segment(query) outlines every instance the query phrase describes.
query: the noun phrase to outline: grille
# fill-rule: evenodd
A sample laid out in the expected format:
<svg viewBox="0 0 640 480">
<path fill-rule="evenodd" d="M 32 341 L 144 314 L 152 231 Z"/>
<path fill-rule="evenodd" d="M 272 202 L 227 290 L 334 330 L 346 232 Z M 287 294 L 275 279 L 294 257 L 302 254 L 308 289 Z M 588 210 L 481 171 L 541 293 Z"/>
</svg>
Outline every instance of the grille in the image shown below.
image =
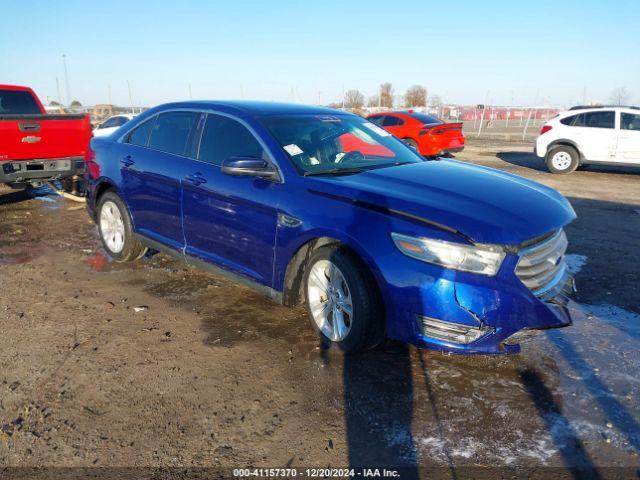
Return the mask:
<svg viewBox="0 0 640 480">
<path fill-rule="evenodd" d="M 568 273 L 564 255 L 568 245 L 566 234 L 561 229 L 520 250 L 519 254 L 520 258 L 516 268 L 516 274 L 520 279 L 537 297 L 550 298 L 563 291 L 571 279 Z"/>
</svg>

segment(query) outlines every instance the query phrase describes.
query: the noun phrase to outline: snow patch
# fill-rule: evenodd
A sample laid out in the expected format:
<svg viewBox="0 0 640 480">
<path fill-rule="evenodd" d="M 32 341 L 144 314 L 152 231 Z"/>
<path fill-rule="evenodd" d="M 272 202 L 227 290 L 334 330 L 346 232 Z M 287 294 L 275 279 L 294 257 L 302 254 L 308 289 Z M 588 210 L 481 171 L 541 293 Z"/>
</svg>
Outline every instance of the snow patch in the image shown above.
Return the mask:
<svg viewBox="0 0 640 480">
<path fill-rule="evenodd" d="M 574 254 L 566 254 L 565 258 L 567 265 L 568 270 L 574 275 L 580 272 L 583 267 L 587 263 L 588 257 L 584 255 Z"/>
</svg>

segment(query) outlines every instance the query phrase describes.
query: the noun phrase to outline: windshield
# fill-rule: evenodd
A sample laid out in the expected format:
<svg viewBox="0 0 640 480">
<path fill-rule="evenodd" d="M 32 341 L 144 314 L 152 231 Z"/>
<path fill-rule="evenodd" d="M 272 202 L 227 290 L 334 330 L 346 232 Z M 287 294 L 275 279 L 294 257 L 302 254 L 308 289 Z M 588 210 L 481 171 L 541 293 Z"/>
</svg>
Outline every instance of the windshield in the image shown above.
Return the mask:
<svg viewBox="0 0 640 480">
<path fill-rule="evenodd" d="M 0 114 L 21 114 L 25 115 L 32 114 L 41 114 L 40 109 L 30 93 L 25 91 L 4 90 L 0 90 Z"/>
<path fill-rule="evenodd" d="M 261 121 L 280 144 L 300 173 L 307 175 L 334 172 L 355 173 L 359 171 L 408 163 L 416 163 L 424 161 L 418 154 L 381 128 L 360 117 L 349 115 L 284 115 L 263 117 Z"/>
</svg>

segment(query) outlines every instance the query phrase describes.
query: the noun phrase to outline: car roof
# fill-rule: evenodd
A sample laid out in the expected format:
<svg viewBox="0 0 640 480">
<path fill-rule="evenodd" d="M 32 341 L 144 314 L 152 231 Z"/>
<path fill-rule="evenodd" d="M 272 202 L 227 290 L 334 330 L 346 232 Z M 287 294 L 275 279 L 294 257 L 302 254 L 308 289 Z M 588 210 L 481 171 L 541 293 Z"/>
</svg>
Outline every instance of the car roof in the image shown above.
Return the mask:
<svg viewBox="0 0 640 480">
<path fill-rule="evenodd" d="M 309 114 L 352 115 L 351 113 L 325 107 L 286 103 L 258 101 L 234 100 L 222 101 L 224 100 L 207 100 L 203 101 L 194 101 L 176 102 L 161 105 L 153 109 L 164 110 L 174 108 L 205 109 L 217 109 L 233 110 L 239 113 L 248 114 L 254 116 L 276 115 L 299 114 Z"/>
<path fill-rule="evenodd" d="M 400 116 L 410 116 L 409 114 L 412 112 L 404 111 L 385 111 L 383 112 L 378 112 L 370 114 L 369 116 L 375 116 L 388 115 L 395 116 L 393 115 Z"/>
<path fill-rule="evenodd" d="M 580 105 L 574 106 L 569 109 L 569 111 L 582 110 L 589 110 L 594 109 L 592 110 L 603 109 L 633 109 L 640 110 L 640 107 L 636 106 L 614 105 L 593 105 L 589 106 Z"/>
</svg>

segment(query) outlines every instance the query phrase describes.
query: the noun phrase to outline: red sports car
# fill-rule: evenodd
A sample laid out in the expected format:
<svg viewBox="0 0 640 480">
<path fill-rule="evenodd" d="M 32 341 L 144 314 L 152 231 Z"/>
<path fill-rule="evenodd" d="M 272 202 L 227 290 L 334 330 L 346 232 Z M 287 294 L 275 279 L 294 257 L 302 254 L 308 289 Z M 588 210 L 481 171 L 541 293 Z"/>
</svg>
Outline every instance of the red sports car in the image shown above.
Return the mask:
<svg viewBox="0 0 640 480">
<path fill-rule="evenodd" d="M 366 118 L 373 123 L 383 128 L 405 142 L 418 150 L 422 156 L 434 156 L 463 151 L 465 143 L 465 138 L 462 132 L 463 123 L 446 123 L 434 116 L 410 111 L 383 112 L 370 115 Z"/>
</svg>

